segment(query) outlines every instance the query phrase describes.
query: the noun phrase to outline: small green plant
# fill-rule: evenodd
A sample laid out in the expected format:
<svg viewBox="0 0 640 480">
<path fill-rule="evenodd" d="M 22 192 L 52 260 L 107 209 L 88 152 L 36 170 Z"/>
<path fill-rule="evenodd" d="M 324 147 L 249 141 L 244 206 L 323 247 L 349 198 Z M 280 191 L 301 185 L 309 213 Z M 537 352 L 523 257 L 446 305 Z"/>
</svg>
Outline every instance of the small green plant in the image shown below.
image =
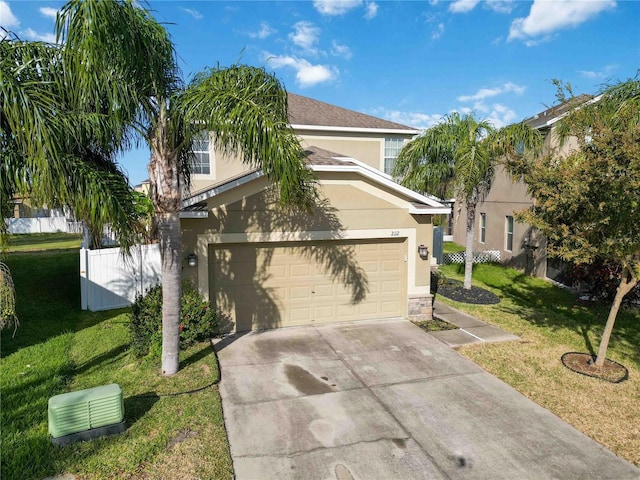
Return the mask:
<svg viewBox="0 0 640 480">
<path fill-rule="evenodd" d="M 131 308 L 130 317 L 130 346 L 133 353 L 139 357 L 149 355 L 153 357 L 160 357 L 162 349 L 162 285 L 157 285 L 148 290 L 145 294 L 137 297 Z M 218 332 L 218 314 L 200 294 L 189 285 L 184 285 L 181 300 L 180 342 L 183 349 L 210 338 Z"/>
<path fill-rule="evenodd" d="M 13 327 L 14 331 L 14 336 L 19 323 L 16 315 L 15 306 L 15 292 L 13 282 L 9 268 L 4 263 L 0 262 L 0 330 L 7 328 Z"/>
</svg>

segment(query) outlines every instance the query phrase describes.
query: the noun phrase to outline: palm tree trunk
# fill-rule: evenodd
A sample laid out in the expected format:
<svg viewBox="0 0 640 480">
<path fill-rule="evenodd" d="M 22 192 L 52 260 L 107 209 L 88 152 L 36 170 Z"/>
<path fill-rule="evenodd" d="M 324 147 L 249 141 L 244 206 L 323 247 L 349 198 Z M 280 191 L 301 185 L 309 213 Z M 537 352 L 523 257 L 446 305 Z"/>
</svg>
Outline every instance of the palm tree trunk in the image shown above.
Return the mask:
<svg viewBox="0 0 640 480">
<path fill-rule="evenodd" d="M 597 368 L 602 368 L 604 364 L 610 338 L 621 303 L 625 295 L 630 292 L 639 281 L 631 275 L 631 272 L 626 266 L 623 270 L 620 284 L 617 289 L 616 293 L 605 327 L 599 346 L 595 364 Z"/>
<path fill-rule="evenodd" d="M 152 153 L 149 166 L 150 182 L 150 196 L 154 205 L 161 251 L 162 287 L 163 300 L 162 309 L 162 374 L 169 377 L 179 370 L 180 324 L 180 313 L 182 277 L 182 261 L 181 228 L 179 214 L 181 206 L 181 176 L 177 154 L 169 128 L 170 123 L 167 99 L 159 99 L 158 104 L 158 113 L 157 122 L 149 142 Z"/>
<path fill-rule="evenodd" d="M 168 376 L 177 373 L 179 366 L 180 332 L 179 328 L 180 322 L 181 278 L 182 273 L 181 250 L 181 240 L 180 221 L 178 213 L 166 213 L 157 216 L 159 229 L 162 269 L 162 359 L 162 374 Z"/>
<path fill-rule="evenodd" d="M 465 263 L 464 284 L 464 288 L 470 290 L 472 285 L 473 254 L 474 240 L 474 232 L 476 208 L 476 204 L 469 202 L 466 205 L 467 212 L 466 231 L 466 242 Z"/>
</svg>

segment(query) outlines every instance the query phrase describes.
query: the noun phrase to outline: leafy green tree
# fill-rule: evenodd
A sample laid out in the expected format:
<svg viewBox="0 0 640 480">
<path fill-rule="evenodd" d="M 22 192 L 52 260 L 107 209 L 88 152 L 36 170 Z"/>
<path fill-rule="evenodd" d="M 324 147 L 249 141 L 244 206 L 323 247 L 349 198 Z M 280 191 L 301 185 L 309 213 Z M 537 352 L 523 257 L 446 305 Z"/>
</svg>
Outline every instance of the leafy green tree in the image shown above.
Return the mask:
<svg viewBox="0 0 640 480">
<path fill-rule="evenodd" d="M 495 168 L 499 160 L 504 157 L 513 158 L 536 152 L 541 145 L 542 140 L 538 132 L 521 123 L 497 129 L 487 120 L 478 120 L 472 115 L 462 115 L 455 113 L 444 118 L 442 122 L 427 130 L 404 146 L 398 157 L 393 174 L 405 186 L 416 191 L 428 192 L 444 198 L 452 195 L 466 207 L 466 246 L 464 288 L 471 289 L 473 259 L 474 229 L 477 204 L 483 200 L 489 192 L 493 181 Z"/>
<path fill-rule="evenodd" d="M 574 110 L 562 122 L 558 130 L 564 138 L 571 136 L 577 140 L 579 148 L 565 157 L 552 154 L 531 163 L 522 163 L 517 173 L 522 176 L 535 200 L 534 206 L 518 215 L 519 219 L 527 222 L 548 236 L 549 254 L 573 263 L 590 263 L 597 258 L 620 263 L 623 269 L 620 282 L 606 324 L 597 354 L 596 366 L 603 367 L 609 341 L 622 300 L 640 280 L 640 80 L 634 79 L 608 87 L 597 100 Z"/>
<path fill-rule="evenodd" d="M 226 153 L 238 153 L 247 164 L 261 167 L 267 178 L 278 184 L 281 202 L 310 209 L 316 198 L 314 175 L 305 165 L 303 151 L 288 122 L 286 90 L 278 80 L 263 69 L 238 65 L 227 68 L 214 68 L 196 75 L 187 85 L 181 78 L 173 45 L 166 30 L 136 1 L 71 0 L 61 8 L 56 25 L 58 38 L 63 46 L 62 54 L 74 73 L 74 83 L 78 88 L 82 105 L 102 105 L 122 119 L 123 138 L 138 137 L 148 144 L 151 154 L 149 166 L 150 194 L 153 203 L 162 256 L 163 322 L 162 373 L 170 376 L 178 371 L 182 251 L 179 214 L 182 194 L 189 185 L 189 163 L 192 158 L 193 139 L 203 131 L 210 131 L 216 147 Z"/>
</svg>

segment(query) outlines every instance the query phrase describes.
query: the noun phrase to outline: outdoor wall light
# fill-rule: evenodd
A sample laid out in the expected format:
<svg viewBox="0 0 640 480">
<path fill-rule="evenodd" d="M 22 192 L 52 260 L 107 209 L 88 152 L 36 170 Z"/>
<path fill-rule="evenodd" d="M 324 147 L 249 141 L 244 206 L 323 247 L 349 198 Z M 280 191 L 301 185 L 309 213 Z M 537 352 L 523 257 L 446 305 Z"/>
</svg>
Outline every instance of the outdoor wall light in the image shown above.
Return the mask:
<svg viewBox="0 0 640 480">
<path fill-rule="evenodd" d="M 428 247 L 422 244 L 418 246 L 418 252 L 420 257 L 424 259 L 428 258 L 429 253 L 428 248 Z"/>
<path fill-rule="evenodd" d="M 189 266 L 191 267 L 195 267 L 197 264 L 197 257 L 195 253 L 192 253 L 187 256 L 187 261 Z"/>
</svg>

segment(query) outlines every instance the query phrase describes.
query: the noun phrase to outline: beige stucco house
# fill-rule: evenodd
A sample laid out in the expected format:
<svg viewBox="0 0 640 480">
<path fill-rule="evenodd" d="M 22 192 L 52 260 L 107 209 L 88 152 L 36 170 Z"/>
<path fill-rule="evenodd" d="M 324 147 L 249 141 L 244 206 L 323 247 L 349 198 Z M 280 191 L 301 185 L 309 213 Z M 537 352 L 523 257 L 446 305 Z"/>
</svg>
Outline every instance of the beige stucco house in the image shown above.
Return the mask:
<svg viewBox="0 0 640 480">
<path fill-rule="evenodd" d="M 527 224 L 517 222 L 514 218 L 514 213 L 533 206 L 534 201 L 527 192 L 526 184 L 520 181 L 514 181 L 502 166 L 498 166 L 492 188 L 484 201 L 478 204 L 476 211 L 476 226 L 474 251 L 489 250 L 498 250 L 503 263 L 523 270 L 527 273 L 544 278 L 558 279 L 562 269 L 562 262 L 551 258 L 547 258 L 545 238 Z M 593 97 L 582 94 L 564 103 L 545 110 L 523 121 L 528 125 L 539 130 L 544 136 L 544 154 L 552 152 L 558 155 L 566 155 L 577 148 L 576 138 L 569 138 L 561 142 L 555 128 L 558 121 L 572 109 L 588 101 L 594 101 Z M 453 210 L 454 219 L 453 238 L 456 243 L 465 245 L 466 211 L 455 206 Z"/>
<path fill-rule="evenodd" d="M 290 121 L 306 151 L 308 165 L 317 174 L 319 190 L 324 201 L 311 215 L 280 209 L 271 192 L 271 186 L 259 170 L 249 169 L 238 160 L 220 155 L 205 137 L 198 145 L 192 192 L 184 199 L 181 224 L 183 233 L 184 275 L 195 283 L 203 294 L 234 321 L 236 331 L 365 319 L 396 317 L 422 319 L 431 318 L 430 254 L 419 253 L 420 245 L 432 250 L 433 216 L 449 212 L 449 208 L 432 199 L 409 190 L 394 182 L 388 174 L 402 145 L 419 132 L 412 128 L 289 93 Z"/>
</svg>

